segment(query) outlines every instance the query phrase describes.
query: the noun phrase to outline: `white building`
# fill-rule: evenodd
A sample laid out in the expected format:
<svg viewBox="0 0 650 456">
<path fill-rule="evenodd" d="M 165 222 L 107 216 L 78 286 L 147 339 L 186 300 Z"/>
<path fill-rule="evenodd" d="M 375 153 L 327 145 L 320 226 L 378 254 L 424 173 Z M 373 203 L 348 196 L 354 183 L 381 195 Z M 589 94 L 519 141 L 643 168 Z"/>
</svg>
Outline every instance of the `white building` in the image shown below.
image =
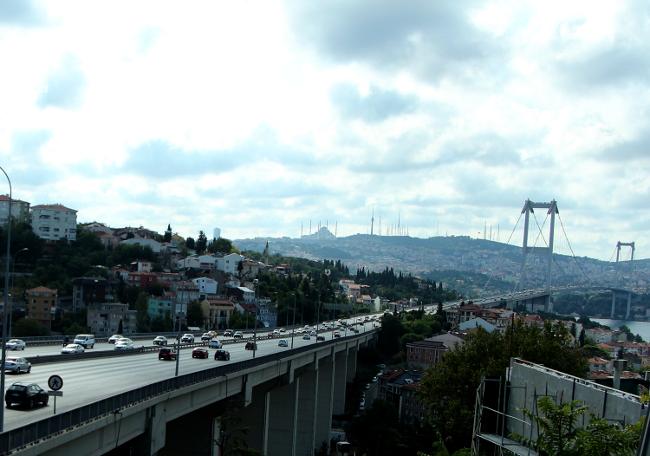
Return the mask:
<svg viewBox="0 0 650 456">
<path fill-rule="evenodd" d="M 201 277 L 193 279 L 192 278 L 192 282 L 198 287 L 199 291 L 203 294 L 217 294 L 218 282 L 213 279 L 206 277 Z"/>
<path fill-rule="evenodd" d="M 120 242 L 120 244 L 133 245 L 139 245 L 143 247 L 149 246 L 154 253 L 160 253 L 162 245 L 159 242 L 152 239 L 144 238 L 140 238 L 134 237 Z"/>
<path fill-rule="evenodd" d="M 54 240 L 65 239 L 75 241 L 77 229 L 77 211 L 66 207 L 60 204 L 49 204 L 45 205 L 37 205 L 31 207 L 31 221 L 33 232 L 42 239 L 56 241 Z"/>
<path fill-rule="evenodd" d="M 11 215 L 14 220 L 25 222 L 29 222 L 29 209 L 30 203 L 12 198 L 11 201 Z M 8 222 L 9 200 L 9 195 L 0 195 L 0 225 L 4 225 Z"/>
<path fill-rule="evenodd" d="M 212 271 L 216 268 L 216 264 L 217 258 L 212 255 L 193 255 L 177 261 L 175 262 L 176 269 L 193 269 L 208 270 Z"/>
<path fill-rule="evenodd" d="M 217 257 L 216 262 L 216 269 L 224 272 L 228 274 L 234 275 L 238 274 L 238 267 L 239 263 L 243 261 L 245 257 L 239 254 L 235 253 L 231 253 L 222 257 Z"/>
</svg>

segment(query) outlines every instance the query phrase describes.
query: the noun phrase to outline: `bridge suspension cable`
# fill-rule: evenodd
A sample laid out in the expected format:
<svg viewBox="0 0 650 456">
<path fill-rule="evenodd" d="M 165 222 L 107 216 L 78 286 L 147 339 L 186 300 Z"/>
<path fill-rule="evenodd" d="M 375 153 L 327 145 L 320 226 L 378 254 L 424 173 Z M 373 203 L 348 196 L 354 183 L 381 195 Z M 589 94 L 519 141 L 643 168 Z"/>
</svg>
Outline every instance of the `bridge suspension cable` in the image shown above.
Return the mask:
<svg viewBox="0 0 650 456">
<path fill-rule="evenodd" d="M 543 234 L 543 229 L 548 219 L 549 215 L 548 212 L 542 225 L 540 226 L 538 221 L 534 212 L 532 212 L 533 218 L 538 229 L 538 233 L 533 244 L 533 249 L 535 249 L 540 236 L 548 248 L 548 244 Z M 513 287 L 513 292 L 523 289 L 524 284 L 526 276 L 527 256 L 528 255 L 524 255 L 524 259 L 519 280 Z"/>
<path fill-rule="evenodd" d="M 506 242 L 506 244 L 510 244 L 510 242 L 512 238 L 523 215 L 523 211 L 519 216 Z M 486 289 L 489 284 L 494 276 L 494 271 L 492 274 L 488 276 L 488 279 L 485 284 L 483 288 Z"/>
<path fill-rule="evenodd" d="M 563 234 L 566 240 L 573 259 L 575 263 L 589 284 L 592 286 L 593 282 L 589 276 L 587 275 L 582 266 L 577 260 L 577 258 L 574 252 L 567 234 L 561 217 L 558 212 L 558 217 Z"/>
</svg>

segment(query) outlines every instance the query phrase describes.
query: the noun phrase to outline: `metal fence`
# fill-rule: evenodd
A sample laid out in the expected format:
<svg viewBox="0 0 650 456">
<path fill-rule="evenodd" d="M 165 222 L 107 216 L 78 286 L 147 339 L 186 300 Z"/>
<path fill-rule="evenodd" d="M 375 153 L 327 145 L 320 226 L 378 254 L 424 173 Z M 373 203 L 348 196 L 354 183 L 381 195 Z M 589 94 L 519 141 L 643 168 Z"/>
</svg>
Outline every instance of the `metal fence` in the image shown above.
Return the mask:
<svg viewBox="0 0 650 456">
<path fill-rule="evenodd" d="M 360 337 L 376 331 L 369 330 L 363 333 L 323 342 L 313 345 L 309 345 L 252 359 L 224 365 L 167 379 L 95 402 L 16 429 L 10 430 L 0 434 L 0 455 L 6 455 L 11 451 L 15 450 L 71 428 L 108 415 L 112 413 L 117 413 L 120 409 L 187 386 L 221 377 L 231 373 L 254 367 L 309 351 Z"/>
</svg>

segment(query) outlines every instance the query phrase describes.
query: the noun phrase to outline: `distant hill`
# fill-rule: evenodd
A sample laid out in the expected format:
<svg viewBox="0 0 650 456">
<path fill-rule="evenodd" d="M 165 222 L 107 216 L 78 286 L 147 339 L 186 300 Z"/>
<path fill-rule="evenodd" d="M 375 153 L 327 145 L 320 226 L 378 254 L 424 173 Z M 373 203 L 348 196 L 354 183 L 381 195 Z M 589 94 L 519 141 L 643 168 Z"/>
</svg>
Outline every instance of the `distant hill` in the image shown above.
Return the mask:
<svg viewBox="0 0 650 456">
<path fill-rule="evenodd" d="M 293 238 L 260 238 L 236 240 L 232 242 L 241 250 L 263 251 L 268 240 L 271 253 L 317 260 L 341 260 L 350 267 L 351 271 L 361 267 L 372 270 L 381 270 L 387 267 L 449 283 L 456 284 L 456 289 L 468 295 L 486 294 L 512 289 L 519 284 L 523 288 L 541 287 L 545 284 L 546 258 L 534 253 L 529 254 L 522 277 L 522 247 L 492 241 L 459 236 L 434 237 L 426 239 L 403 236 L 385 236 L 358 234 L 339 238 L 332 236 Z M 564 255 L 554 255 L 552 271 L 554 285 L 582 285 L 593 284 L 613 286 L 623 284 L 627 287 L 645 288 L 650 281 L 650 260 L 638 260 L 634 262 L 634 271 L 629 271 L 629 263 L 621 263 L 617 269 L 615 264 L 586 257 L 575 258 Z"/>
</svg>

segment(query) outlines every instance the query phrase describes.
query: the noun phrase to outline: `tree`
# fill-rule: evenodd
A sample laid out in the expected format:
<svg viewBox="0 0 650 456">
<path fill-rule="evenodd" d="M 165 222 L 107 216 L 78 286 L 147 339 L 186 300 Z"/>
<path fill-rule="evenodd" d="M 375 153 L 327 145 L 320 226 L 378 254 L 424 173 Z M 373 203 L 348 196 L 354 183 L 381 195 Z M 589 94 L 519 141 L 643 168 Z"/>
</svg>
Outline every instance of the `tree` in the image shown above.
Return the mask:
<svg viewBox="0 0 650 456">
<path fill-rule="evenodd" d="M 185 242 L 185 246 L 189 249 L 194 250 L 195 248 L 195 242 L 194 238 L 190 237 L 188 237 Z"/>
<path fill-rule="evenodd" d="M 123 321 L 124 320 L 120 319 L 117 332 L 118 334 L 122 334 L 123 332 Z"/>
<path fill-rule="evenodd" d="M 172 236 L 172 230 L 170 225 L 169 223 L 167 229 L 165 232 L 163 237 L 163 241 L 167 243 L 171 242 Z"/>
<path fill-rule="evenodd" d="M 187 311 L 187 322 L 188 326 L 193 326 L 204 327 L 204 318 L 202 309 L 200 303 L 196 301 L 192 301 L 188 306 Z"/>
<path fill-rule="evenodd" d="M 642 420 L 635 424 L 623 426 L 615 422 L 611 424 L 605 419 L 590 414 L 589 423 L 583 429 L 576 426 L 589 409 L 578 400 L 557 404 L 547 395 L 537 400 L 538 413 L 534 413 L 529 410 L 524 410 L 525 415 L 535 423 L 540 433 L 534 445 L 541 456 L 589 456 L 612 455 L 633 455 L 639 443 L 642 425 Z"/>
<path fill-rule="evenodd" d="M 587 371 L 586 359 L 580 350 L 574 346 L 568 331 L 561 323 L 553 325 L 547 322 L 543 328 L 527 326 L 515 321 L 503 334 L 498 332 L 488 333 L 480 329 L 468 335 L 463 344 L 448 352 L 434 368 L 426 371 L 420 386 L 420 394 L 428 409 L 428 417 L 434 429 L 452 450 L 466 446 L 471 439 L 475 394 L 483 376 L 497 377 L 503 375 L 511 357 L 519 357 L 572 375 L 581 376 Z"/>
<path fill-rule="evenodd" d="M 200 230 L 198 238 L 195 244 L 195 248 L 197 252 L 197 253 L 201 253 L 205 252 L 207 245 L 207 238 L 204 232 Z"/>
<path fill-rule="evenodd" d="M 400 450 L 401 436 L 399 432 L 399 428 L 398 415 L 396 409 L 390 404 L 381 400 L 376 400 L 368 411 L 352 421 L 350 428 L 350 438 L 351 442 L 358 446 L 360 454 L 366 453 L 378 456 L 402 454 Z"/>
<path fill-rule="evenodd" d="M 224 238 L 220 237 L 220 238 L 212 240 L 208 246 L 208 252 L 213 253 L 228 254 L 236 251 L 236 250 L 229 239 Z"/>
<path fill-rule="evenodd" d="M 148 313 L 148 303 L 149 297 L 146 292 L 139 292 L 135 304 L 135 310 L 137 311 L 136 320 L 137 330 L 140 332 L 150 332 L 150 319 Z"/>
<path fill-rule="evenodd" d="M 17 337 L 34 336 L 45 336 L 50 334 L 50 332 L 47 328 L 37 321 L 32 319 L 27 318 L 23 318 L 13 323 L 12 334 Z"/>
<path fill-rule="evenodd" d="M 582 327 L 578 338 L 579 345 L 580 347 L 584 347 L 585 343 L 585 331 L 584 327 Z"/>
</svg>

